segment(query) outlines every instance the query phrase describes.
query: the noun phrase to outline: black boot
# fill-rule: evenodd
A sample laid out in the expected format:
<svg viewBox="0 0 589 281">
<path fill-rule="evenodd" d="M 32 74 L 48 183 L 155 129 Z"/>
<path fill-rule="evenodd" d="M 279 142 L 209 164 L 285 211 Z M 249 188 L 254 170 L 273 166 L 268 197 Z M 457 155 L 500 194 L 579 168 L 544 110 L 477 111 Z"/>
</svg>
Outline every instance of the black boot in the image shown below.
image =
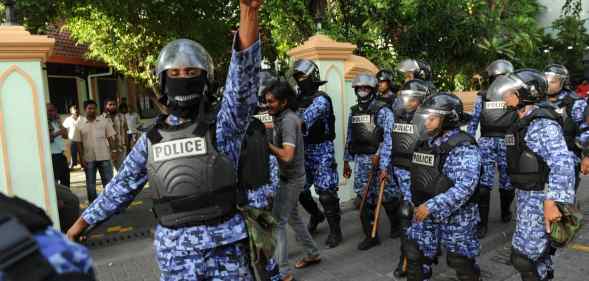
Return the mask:
<svg viewBox="0 0 589 281">
<path fill-rule="evenodd" d="M 480 240 L 485 237 L 487 233 L 488 229 L 487 227 L 488 223 L 488 219 L 490 202 L 490 189 L 483 186 L 479 186 L 479 201 L 478 203 L 480 216 L 481 220 L 478 229 L 477 235 Z"/>
<path fill-rule="evenodd" d="M 402 231 L 401 230 L 401 226 L 399 214 L 399 208 L 401 201 L 400 199 L 396 198 L 393 200 L 382 204 L 386 212 L 390 222 L 391 231 L 390 232 L 390 237 L 394 239 L 400 237 Z"/>
<path fill-rule="evenodd" d="M 318 225 L 324 221 L 325 217 L 312 197 L 311 190 L 306 190 L 299 195 L 299 201 L 301 205 L 310 215 L 309 222 L 307 226 L 310 234 L 316 233 Z"/>
<path fill-rule="evenodd" d="M 329 225 L 330 232 L 325 243 L 327 248 L 333 248 L 340 244 L 342 240 L 342 234 L 340 224 L 341 218 L 340 201 L 336 190 L 332 191 L 319 192 L 319 199 L 322 205 L 325 212 L 325 216 Z"/>
<path fill-rule="evenodd" d="M 380 240 L 379 239 L 378 234 L 373 238 L 371 238 L 373 214 L 372 210 L 375 207 L 369 204 L 364 204 L 361 215 L 361 221 L 363 229 L 365 235 L 365 239 L 358 245 L 358 249 L 363 251 L 371 248 L 380 244 Z"/>
<path fill-rule="evenodd" d="M 511 205 L 515 196 L 515 189 L 509 190 L 500 189 L 501 212 L 501 216 L 502 222 L 507 223 L 511 221 L 512 219 Z"/>
<path fill-rule="evenodd" d="M 406 257 L 402 254 L 401 255 L 399 261 L 396 268 L 393 273 L 396 278 L 400 278 L 408 276 L 407 275 L 407 261 Z"/>
</svg>

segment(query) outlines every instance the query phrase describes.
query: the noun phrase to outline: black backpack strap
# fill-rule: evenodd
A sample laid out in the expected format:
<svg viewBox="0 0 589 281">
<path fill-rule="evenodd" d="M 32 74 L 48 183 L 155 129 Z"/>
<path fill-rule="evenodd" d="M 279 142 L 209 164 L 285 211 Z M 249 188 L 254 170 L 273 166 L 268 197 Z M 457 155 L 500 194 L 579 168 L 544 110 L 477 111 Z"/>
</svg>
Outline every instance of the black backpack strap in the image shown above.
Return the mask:
<svg viewBox="0 0 589 281">
<path fill-rule="evenodd" d="M 0 271 L 3 272 L 7 281 L 18 281 L 22 280 L 33 281 L 40 281 L 49 280 L 57 275 L 55 271 L 44 256 L 41 254 L 39 246 L 30 231 L 13 216 L 2 216 L 0 219 Z"/>
</svg>

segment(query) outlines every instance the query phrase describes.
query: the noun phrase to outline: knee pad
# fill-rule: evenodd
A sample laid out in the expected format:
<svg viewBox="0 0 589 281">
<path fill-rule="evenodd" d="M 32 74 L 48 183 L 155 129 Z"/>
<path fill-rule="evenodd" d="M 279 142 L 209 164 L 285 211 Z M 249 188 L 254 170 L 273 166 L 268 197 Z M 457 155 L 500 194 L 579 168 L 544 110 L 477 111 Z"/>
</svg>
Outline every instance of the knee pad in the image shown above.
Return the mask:
<svg viewBox="0 0 589 281">
<path fill-rule="evenodd" d="M 461 281 L 479 281 L 480 270 L 476 267 L 474 259 L 454 253 L 448 251 L 447 258 L 447 262 L 448 266 L 456 271 L 458 279 Z"/>
<path fill-rule="evenodd" d="M 322 191 L 318 192 L 319 198 L 320 203 L 321 203 L 326 214 L 327 215 L 338 215 L 340 211 L 339 202 L 340 201 L 336 190 L 331 190 L 333 191 Z"/>
<path fill-rule="evenodd" d="M 518 251 L 512 248 L 512 250 L 510 258 L 511 262 L 514 267 L 520 274 L 522 278 L 522 281 L 541 281 L 539 276 L 538 276 L 536 264 L 529 258 Z"/>
</svg>

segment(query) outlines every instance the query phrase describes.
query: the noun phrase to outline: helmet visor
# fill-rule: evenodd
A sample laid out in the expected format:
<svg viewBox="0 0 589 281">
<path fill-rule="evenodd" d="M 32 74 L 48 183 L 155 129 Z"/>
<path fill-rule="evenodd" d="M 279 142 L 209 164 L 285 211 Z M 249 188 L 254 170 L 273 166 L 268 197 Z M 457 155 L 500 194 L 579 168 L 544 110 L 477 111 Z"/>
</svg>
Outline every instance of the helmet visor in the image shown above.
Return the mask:
<svg viewBox="0 0 589 281">
<path fill-rule="evenodd" d="M 395 108 L 395 110 L 403 108 L 405 110 L 411 112 L 416 110 L 419 106 L 427 94 L 425 91 L 407 90 L 401 90 L 398 97 L 400 102 L 395 103 L 395 106 L 400 108 Z"/>
<path fill-rule="evenodd" d="M 521 80 L 516 77 L 512 75 L 507 76 L 501 76 L 494 81 L 490 86 L 487 92 L 487 99 L 494 102 L 505 102 L 505 97 L 509 94 L 517 94 L 517 91 L 526 86 Z"/>
<path fill-rule="evenodd" d="M 417 61 L 416 61 L 412 59 L 408 59 L 404 60 L 399 63 L 398 70 L 401 72 L 413 72 L 419 69 L 419 65 L 418 65 Z"/>
<path fill-rule="evenodd" d="M 165 71 L 171 69 L 199 69 L 207 73 L 209 80 L 213 80 L 214 71 L 213 66 L 212 59 L 206 50 L 199 44 L 191 40 L 185 39 L 178 39 L 170 43 L 163 48 L 159 55 L 156 69 L 156 73 L 160 75 Z"/>
<path fill-rule="evenodd" d="M 374 76 L 367 74 L 360 74 L 353 80 L 352 85 L 352 87 L 355 88 L 363 86 L 370 87 L 375 89 L 377 86 L 378 82 Z"/>
<path fill-rule="evenodd" d="M 445 116 L 451 114 L 451 112 L 433 109 L 427 109 L 419 108 L 413 118 L 412 123 L 414 126 L 415 133 L 420 140 L 425 140 L 435 135 L 441 131 L 443 120 Z"/>
</svg>

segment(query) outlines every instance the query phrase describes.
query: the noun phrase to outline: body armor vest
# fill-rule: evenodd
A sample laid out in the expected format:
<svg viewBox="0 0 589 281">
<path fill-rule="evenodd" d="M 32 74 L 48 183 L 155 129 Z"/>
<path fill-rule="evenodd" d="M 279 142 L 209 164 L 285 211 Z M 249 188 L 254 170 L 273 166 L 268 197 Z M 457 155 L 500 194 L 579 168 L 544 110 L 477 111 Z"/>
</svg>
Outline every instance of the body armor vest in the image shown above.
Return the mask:
<svg viewBox="0 0 589 281">
<path fill-rule="evenodd" d="M 225 155 L 218 152 L 215 146 L 215 125 L 207 122 L 194 123 L 190 123 L 178 126 L 169 126 L 162 121 L 148 132 L 148 168 L 149 184 L 155 190 L 154 201 L 154 212 L 160 224 L 166 227 L 172 228 L 187 227 L 206 224 L 217 224 L 233 216 L 236 212 L 236 205 L 238 193 L 234 163 Z"/>
<path fill-rule="evenodd" d="M 270 183 L 270 171 L 269 167 L 270 163 L 269 159 L 270 155 L 266 133 L 266 129 L 263 123 L 257 119 L 252 118 L 247 129 L 241 148 L 238 169 L 238 178 L 239 186 L 251 190 L 261 187 Z"/>
<path fill-rule="evenodd" d="M 376 100 L 381 101 L 385 103 L 386 103 L 391 109 L 395 101 L 396 97 L 394 94 L 392 94 L 387 97 L 384 96 L 380 94 L 378 94 L 376 98 Z"/>
<path fill-rule="evenodd" d="M 314 96 L 310 97 L 305 97 L 301 100 L 300 104 L 300 108 L 303 112 L 312 104 L 314 100 L 320 96 L 324 97 L 328 101 L 329 105 L 329 116 L 327 120 L 322 119 L 318 120 L 310 127 L 306 128 L 307 132 L 308 132 L 304 138 L 305 144 L 318 144 L 323 143 L 329 141 L 333 141 L 335 138 L 335 117 L 331 98 L 327 94 L 323 92 L 317 92 Z"/>
<path fill-rule="evenodd" d="M 19 198 L 10 198 L 0 193 L 0 271 L 4 273 L 4 280 L 9 281 L 18 281 L 22 280 L 33 281 L 91 281 L 96 280 L 92 274 L 77 272 L 64 273 L 58 274 L 50 263 L 42 254 L 39 245 L 32 235 L 43 231 L 52 225 L 51 219 L 47 216 L 43 210 Z"/>
<path fill-rule="evenodd" d="M 517 118 L 515 111 L 507 109 L 504 101 L 489 101 L 486 97 L 486 92 L 481 92 L 480 94 L 482 101 L 482 108 L 480 117 L 481 135 L 483 137 L 504 137 L 507 131 Z"/>
<path fill-rule="evenodd" d="M 273 137 L 273 125 L 274 127 L 273 121 L 273 117 L 267 112 L 258 112 L 258 113 L 253 116 L 253 117 L 261 122 L 264 126 L 266 130 L 266 135 L 267 139 L 271 140 Z"/>
<path fill-rule="evenodd" d="M 376 125 L 376 115 L 380 109 L 387 106 L 387 104 L 378 100 L 370 103 L 370 105 L 365 109 L 358 105 L 353 106 L 351 109 L 351 116 L 352 122 L 351 131 L 351 138 L 349 150 L 351 154 L 375 154 L 378 150 L 379 146 L 383 139 L 383 129 Z"/>
<path fill-rule="evenodd" d="M 477 143 L 473 137 L 461 131 L 453 136 L 445 143 L 436 147 L 431 147 L 427 141 L 420 141 L 416 147 L 412 157 L 411 178 L 411 187 L 412 199 L 415 206 L 418 206 L 423 203 L 439 194 L 446 192 L 455 184 L 450 178 L 443 174 L 443 169 L 446 159 L 451 151 L 456 147 L 463 145 L 473 145 Z M 471 196 L 472 200 L 475 196 Z"/>
<path fill-rule="evenodd" d="M 559 118 L 556 112 L 552 110 L 544 108 L 538 108 L 531 114 L 517 121 L 510 129 L 508 133 L 505 137 L 505 141 L 507 149 L 507 155 L 508 173 L 512 183 L 516 188 L 524 190 L 534 190 L 539 191 L 544 190 L 544 186 L 548 181 L 549 169 L 545 161 L 528 147 L 525 141 L 525 137 L 529 126 L 533 120 L 541 118 L 551 119 L 557 121 Z"/>
<path fill-rule="evenodd" d="M 575 139 L 578 133 L 579 133 L 579 129 L 576 123 L 572 117 L 572 110 L 574 105 L 576 101 L 581 99 L 581 98 L 572 93 L 567 92 L 567 93 L 563 99 L 556 102 L 556 107 L 555 112 L 559 114 L 560 118 L 560 123 L 562 124 L 563 134 L 569 150 L 573 152 L 578 156 L 582 155 L 581 154 L 581 150 L 575 145 Z"/>
<path fill-rule="evenodd" d="M 393 156 L 392 161 L 393 165 L 408 170 L 411 168 L 412 157 L 418 137 L 415 132 L 415 128 L 411 121 L 413 121 L 403 114 L 395 113 L 395 123 L 392 132 L 392 154 Z"/>
</svg>

